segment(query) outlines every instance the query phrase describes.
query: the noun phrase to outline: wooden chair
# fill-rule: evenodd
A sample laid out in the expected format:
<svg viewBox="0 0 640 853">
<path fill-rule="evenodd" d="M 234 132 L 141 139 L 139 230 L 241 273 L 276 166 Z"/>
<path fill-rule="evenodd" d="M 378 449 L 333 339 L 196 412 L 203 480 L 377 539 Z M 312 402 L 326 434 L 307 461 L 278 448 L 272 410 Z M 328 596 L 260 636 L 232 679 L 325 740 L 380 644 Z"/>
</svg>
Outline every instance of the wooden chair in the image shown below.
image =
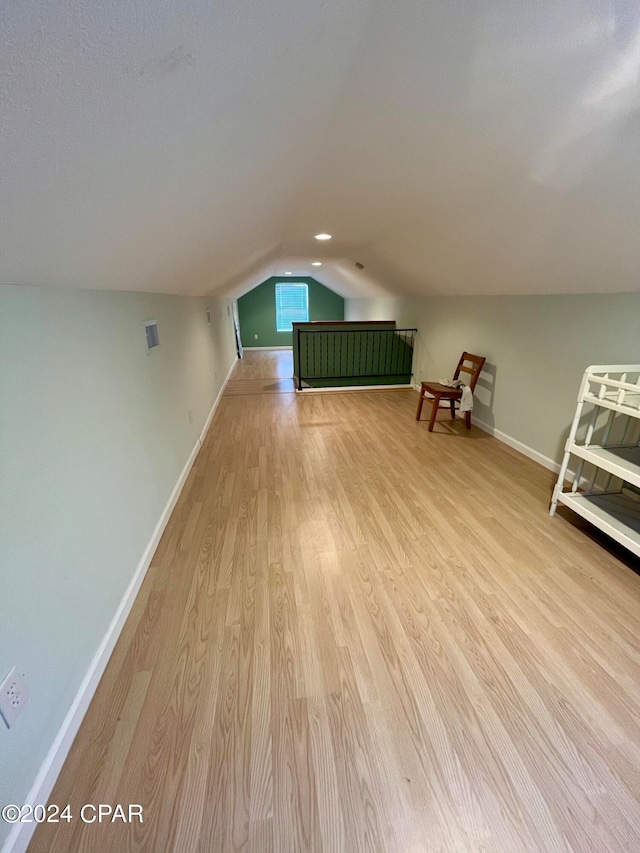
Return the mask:
<svg viewBox="0 0 640 853">
<path fill-rule="evenodd" d="M 432 398 L 432 410 L 428 430 L 432 432 L 439 404 L 441 400 L 449 401 L 451 416 L 455 420 L 455 404 L 462 398 L 462 390 L 450 387 L 437 382 L 423 381 L 421 385 L 419 401 L 416 418 L 419 422 L 424 400 Z M 485 357 L 463 352 L 455 371 L 453 379 L 458 380 L 461 372 L 469 374 L 470 378 L 468 385 L 473 393 L 479 376 L 486 360 Z M 471 414 L 468 410 L 465 414 L 465 422 L 468 430 L 471 425 Z"/>
</svg>

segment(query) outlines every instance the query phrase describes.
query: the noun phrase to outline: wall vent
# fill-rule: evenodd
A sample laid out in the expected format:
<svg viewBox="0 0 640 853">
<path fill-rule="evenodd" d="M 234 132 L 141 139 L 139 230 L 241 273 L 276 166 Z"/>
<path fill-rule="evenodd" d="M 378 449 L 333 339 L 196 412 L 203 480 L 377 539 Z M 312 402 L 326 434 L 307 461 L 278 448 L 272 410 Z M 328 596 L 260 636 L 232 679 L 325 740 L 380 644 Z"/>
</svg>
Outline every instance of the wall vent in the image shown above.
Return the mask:
<svg viewBox="0 0 640 853">
<path fill-rule="evenodd" d="M 147 353 L 148 352 L 159 345 L 159 338 L 157 322 L 156 320 L 150 320 L 143 323 L 145 329 Z"/>
</svg>

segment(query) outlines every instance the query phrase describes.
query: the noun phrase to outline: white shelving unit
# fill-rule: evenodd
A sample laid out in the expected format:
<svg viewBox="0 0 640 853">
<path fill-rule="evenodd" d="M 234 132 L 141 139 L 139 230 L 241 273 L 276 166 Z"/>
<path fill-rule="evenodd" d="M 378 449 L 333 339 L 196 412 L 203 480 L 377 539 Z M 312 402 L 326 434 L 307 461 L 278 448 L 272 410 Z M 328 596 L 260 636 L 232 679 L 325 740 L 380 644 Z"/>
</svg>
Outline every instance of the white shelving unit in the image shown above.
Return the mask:
<svg viewBox="0 0 640 853">
<path fill-rule="evenodd" d="M 566 445 L 562 464 L 551 502 L 550 515 L 554 516 L 559 502 L 567 506 L 640 557 L 640 365 L 594 365 L 587 368 L 583 376 L 575 415 Z M 573 460 L 569 489 L 565 491 L 565 483 Z"/>
</svg>

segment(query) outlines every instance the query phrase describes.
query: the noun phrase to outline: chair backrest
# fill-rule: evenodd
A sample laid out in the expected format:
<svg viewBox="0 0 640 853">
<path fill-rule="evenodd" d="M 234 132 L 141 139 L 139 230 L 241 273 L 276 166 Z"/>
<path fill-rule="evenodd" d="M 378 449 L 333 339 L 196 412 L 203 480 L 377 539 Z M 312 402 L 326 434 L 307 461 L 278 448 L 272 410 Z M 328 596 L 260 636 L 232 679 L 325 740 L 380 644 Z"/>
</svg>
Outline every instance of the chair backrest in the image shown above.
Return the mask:
<svg viewBox="0 0 640 853">
<path fill-rule="evenodd" d="M 465 352 L 463 352 L 454 374 L 454 380 L 459 378 L 460 373 L 464 372 L 470 375 L 469 384 L 471 391 L 474 390 L 480 373 L 487 358 Z"/>
</svg>

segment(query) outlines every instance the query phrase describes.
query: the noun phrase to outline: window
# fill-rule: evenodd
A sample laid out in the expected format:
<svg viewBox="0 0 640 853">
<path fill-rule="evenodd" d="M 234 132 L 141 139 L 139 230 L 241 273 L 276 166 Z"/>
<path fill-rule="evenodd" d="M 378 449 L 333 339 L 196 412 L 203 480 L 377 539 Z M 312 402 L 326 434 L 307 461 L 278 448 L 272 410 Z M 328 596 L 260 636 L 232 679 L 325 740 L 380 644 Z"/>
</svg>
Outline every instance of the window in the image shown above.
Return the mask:
<svg viewBox="0 0 640 853">
<path fill-rule="evenodd" d="M 308 288 L 307 284 L 276 283 L 275 289 L 276 309 L 276 328 L 278 332 L 285 332 L 292 331 L 292 322 L 308 322 L 309 318 L 308 299 Z"/>
</svg>

